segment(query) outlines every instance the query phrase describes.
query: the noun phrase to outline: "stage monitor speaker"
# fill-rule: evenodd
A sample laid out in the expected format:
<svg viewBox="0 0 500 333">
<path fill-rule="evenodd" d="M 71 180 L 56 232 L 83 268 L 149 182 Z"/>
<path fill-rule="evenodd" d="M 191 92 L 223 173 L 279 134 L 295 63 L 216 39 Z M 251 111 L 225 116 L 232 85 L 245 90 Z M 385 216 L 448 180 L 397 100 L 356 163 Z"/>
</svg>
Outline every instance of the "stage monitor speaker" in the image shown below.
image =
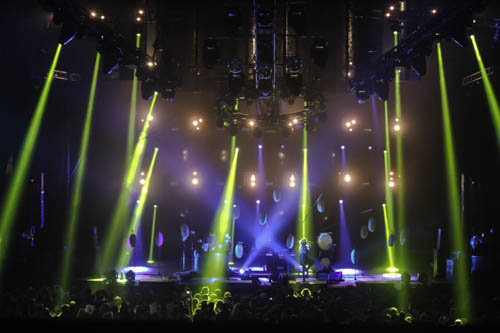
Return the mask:
<svg viewBox="0 0 500 333">
<path fill-rule="evenodd" d="M 327 272 L 329 273 L 323 272 L 318 272 L 317 275 L 317 279 L 323 281 L 342 281 L 342 272 L 340 271 L 338 272 Z"/>
</svg>

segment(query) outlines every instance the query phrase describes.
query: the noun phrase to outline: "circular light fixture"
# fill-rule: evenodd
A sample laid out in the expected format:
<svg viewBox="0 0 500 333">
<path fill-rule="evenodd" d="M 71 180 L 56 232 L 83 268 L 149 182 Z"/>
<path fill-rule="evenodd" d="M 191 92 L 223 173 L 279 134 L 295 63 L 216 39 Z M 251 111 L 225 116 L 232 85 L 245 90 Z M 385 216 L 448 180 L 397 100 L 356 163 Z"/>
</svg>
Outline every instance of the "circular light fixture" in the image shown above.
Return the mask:
<svg viewBox="0 0 500 333">
<path fill-rule="evenodd" d="M 344 181 L 347 183 L 351 182 L 352 179 L 350 175 L 348 174 L 347 173 L 344 177 Z"/>
</svg>

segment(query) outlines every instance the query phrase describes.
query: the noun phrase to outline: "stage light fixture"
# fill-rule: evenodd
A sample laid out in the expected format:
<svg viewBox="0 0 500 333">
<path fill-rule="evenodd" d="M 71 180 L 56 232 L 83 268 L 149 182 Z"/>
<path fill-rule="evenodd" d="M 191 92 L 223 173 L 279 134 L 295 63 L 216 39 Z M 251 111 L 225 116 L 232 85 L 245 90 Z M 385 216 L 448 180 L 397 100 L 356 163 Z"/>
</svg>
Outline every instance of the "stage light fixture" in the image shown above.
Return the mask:
<svg viewBox="0 0 500 333">
<path fill-rule="evenodd" d="M 255 121 L 251 120 L 248 122 L 249 127 L 253 127 L 252 128 L 255 126 Z"/>
<path fill-rule="evenodd" d="M 389 8 L 390 11 L 393 11 L 395 8 L 394 4 L 393 6 L 392 4 Z"/>
<path fill-rule="evenodd" d="M 395 187 L 395 182 L 392 180 L 390 180 L 388 184 L 390 188 L 391 186 L 391 188 Z"/>
<path fill-rule="evenodd" d="M 97 13 L 95 11 L 91 11 L 90 13 L 90 17 L 95 18 L 97 17 Z"/>
<path fill-rule="evenodd" d="M 136 17 L 136 21 L 139 22 L 143 21 L 142 20 L 141 17 L 137 16 L 139 17 Z"/>
<path fill-rule="evenodd" d="M 373 90 L 375 93 L 378 99 L 382 101 L 386 101 L 388 99 L 389 95 L 389 86 L 388 81 L 386 78 L 382 77 L 379 76 L 374 79 L 373 84 Z M 425 62 L 425 57 L 424 60 Z"/>
<path fill-rule="evenodd" d="M 391 15 L 388 11 L 385 15 L 386 18 L 389 18 Z"/>
<path fill-rule="evenodd" d="M 344 177 L 344 182 L 349 183 L 352 181 L 352 176 L 351 178 L 350 174 L 346 174 Z"/>
<path fill-rule="evenodd" d="M 139 15 L 143 15 L 144 13 L 145 12 L 141 9 L 139 9 L 138 12 Z"/>
<path fill-rule="evenodd" d="M 343 204 L 343 200 L 341 198 L 339 201 L 339 204 Z"/>
<path fill-rule="evenodd" d="M 351 122 L 346 122 L 345 125 L 346 128 L 350 128 L 352 126 Z"/>
<path fill-rule="evenodd" d="M 250 185 L 252 188 L 256 187 L 256 178 L 255 174 L 251 174 L 250 179 Z"/>
<path fill-rule="evenodd" d="M 256 200 L 256 204 L 260 204 L 262 202 L 260 200 Z"/>
<path fill-rule="evenodd" d="M 370 96 L 370 87 L 368 81 L 364 80 L 361 80 L 357 85 L 356 91 L 356 95 L 358 103 L 361 104 L 368 100 Z"/>
<path fill-rule="evenodd" d="M 101 20 L 105 20 L 105 16 L 103 15 L 101 15 L 100 18 Z"/>
<path fill-rule="evenodd" d="M 140 184 L 143 185 L 145 184 L 145 179 L 143 178 L 141 179 L 140 180 Z"/>
<path fill-rule="evenodd" d="M 344 150 L 345 148 L 345 146 L 343 144 L 341 147 L 341 150 Z"/>
<path fill-rule="evenodd" d="M 431 14 L 437 14 L 437 9 L 432 9 L 431 12 Z"/>
<path fill-rule="evenodd" d="M 368 146 L 368 150 L 372 150 L 373 149 L 372 146 Z"/>
<path fill-rule="evenodd" d="M 394 131 L 399 132 L 401 130 L 401 126 L 399 124 L 395 124 L 394 127 Z"/>
</svg>

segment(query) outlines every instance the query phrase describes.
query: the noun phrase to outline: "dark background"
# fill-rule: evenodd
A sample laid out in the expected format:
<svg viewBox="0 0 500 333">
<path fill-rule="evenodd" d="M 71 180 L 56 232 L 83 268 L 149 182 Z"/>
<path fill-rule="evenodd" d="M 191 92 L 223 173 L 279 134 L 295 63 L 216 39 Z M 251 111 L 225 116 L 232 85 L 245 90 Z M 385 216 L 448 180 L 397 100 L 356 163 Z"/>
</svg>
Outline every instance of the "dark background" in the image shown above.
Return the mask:
<svg viewBox="0 0 500 333">
<path fill-rule="evenodd" d="M 200 46 L 205 37 L 223 35 L 223 3 L 218 1 L 172 1 L 158 6 L 158 11 L 172 16 L 168 37 L 172 54 L 184 82 L 172 103 L 158 98 L 142 170 L 148 167 L 154 147 L 160 149 L 141 226 L 145 249 L 149 248 L 153 204 L 158 204 L 157 229 L 165 236 L 165 246 L 155 250 L 155 258 L 169 261 L 177 270 L 180 264 L 181 246 L 179 227 L 183 222 L 203 237 L 210 229 L 228 171 L 228 162 L 220 159 L 222 149 L 230 150 L 231 139 L 228 131 L 216 129 L 214 107 L 220 88 L 218 79 L 230 54 L 245 54 L 246 42 L 223 43 L 220 66 L 210 71 L 200 66 L 200 77 L 194 74 L 193 42 L 194 16 L 198 17 L 200 28 Z M 326 70 L 310 67 L 321 78 L 313 83 L 312 73 L 305 82 L 320 88 L 327 100 L 328 121 L 309 134 L 309 170 L 312 201 L 323 193 L 327 209 L 322 215 L 313 210 L 314 232 L 329 231 L 338 234 L 339 214 L 338 199 L 344 199 L 351 241 L 361 252 L 361 266 L 368 268 L 380 267 L 385 261 L 383 219 L 381 205 L 384 200 L 383 147 L 383 102 L 377 101 L 379 131 L 377 139 L 372 120 L 371 99 L 360 105 L 349 91 L 344 75 L 345 2 L 307 1 L 308 19 L 306 33 L 323 35 L 329 40 L 329 57 Z M 10 275 L 54 277 L 61 257 L 69 194 L 67 157 L 71 174 L 76 163 L 96 50 L 95 38 L 74 41 L 63 48 L 57 69 L 82 75 L 79 82 L 54 81 L 14 230 L 9 258 Z M 435 48 L 427 60 L 428 73 L 417 81 L 401 83 L 408 243 L 413 271 L 427 270 L 431 261 L 436 225 L 446 228 L 448 221 L 437 54 Z M 0 171 L 0 192 L 3 201 L 9 177 L 5 171 L 12 155 L 15 161 L 40 92 L 40 82 L 49 67 L 57 45 L 60 28 L 52 23 L 52 14 L 44 11 L 37 1 L 1 2 L 3 43 L 0 53 L 4 74 L 0 115 Z M 462 87 L 462 77 L 479 71 L 472 46 L 461 48 L 450 41 L 442 44 L 459 171 L 467 176 L 466 223 L 468 238 L 473 232 L 486 231 L 498 224 L 499 151 L 482 84 Z M 107 78 L 100 73 L 97 89 L 78 234 L 75 275 L 85 278 L 94 272 L 93 228 L 97 227 L 100 240 L 104 235 L 118 197 L 124 170 L 131 80 L 122 80 L 116 75 Z M 283 245 L 287 235 L 295 230 L 302 164 L 302 131 L 298 130 L 287 139 L 276 133 L 267 133 L 259 140 L 246 130 L 237 135 L 237 144 L 240 149 L 235 200 L 242 210 L 236 229 L 236 241 L 244 241 L 247 251 L 253 246 L 260 227 L 255 216 L 255 199 L 260 199 L 265 210 L 277 216 L 268 223 L 280 225 L 274 238 Z M 78 1 L 82 7 L 104 13 L 116 30 L 133 42 L 138 28 L 133 22 L 135 8 L 148 8 L 151 2 L 131 1 Z M 492 2 L 486 11 L 477 16 L 476 37 L 485 66 L 498 66 L 498 43 L 493 41 L 494 29 L 485 24 L 500 14 L 498 5 Z M 262 198 L 248 187 L 245 176 L 257 170 L 258 144 L 263 144 L 265 181 L 276 186 L 266 186 Z M 377 20 L 365 43 L 375 43 L 382 54 L 391 48 L 392 32 L 384 20 Z M 341 168 L 341 144 L 346 146 L 348 168 L 354 179 L 347 189 L 337 174 Z M 40 230 L 40 175 L 45 174 L 45 228 Z M 371 215 L 375 217 L 378 228 L 365 240 L 360 239 L 359 230 Z M 138 133 L 149 106 L 140 96 L 139 82 L 136 128 Z M 19 236 L 32 225 L 37 227 L 35 247 Z M 311 66 L 308 40 L 300 40 L 301 57 Z M 201 186 L 196 190 L 189 185 L 192 171 L 201 173 Z M 289 191 L 286 177 L 291 171 L 298 176 L 296 190 Z M 354 132 L 348 133 L 342 124 L 353 117 L 359 124 Z M 272 201 L 273 187 L 282 188 L 283 199 L 279 205 Z M 205 120 L 200 131 L 194 131 L 190 123 L 197 116 Z M 245 1 L 227 1 L 238 6 L 244 14 L 251 6 Z M 387 2 L 378 1 L 369 6 L 383 14 Z M 393 83 L 389 101 L 390 118 L 394 118 Z M 429 6 L 446 7 L 450 2 L 432 1 Z M 491 78 L 496 91 L 498 86 L 495 72 Z M 395 163 L 395 140 L 392 144 L 393 167 Z M 183 159 L 183 150 L 188 150 L 188 160 Z M 286 154 L 282 161 L 278 156 L 280 150 Z M 243 27 L 249 25 L 243 13 Z M 371 214 L 359 213 L 372 208 Z"/>
</svg>

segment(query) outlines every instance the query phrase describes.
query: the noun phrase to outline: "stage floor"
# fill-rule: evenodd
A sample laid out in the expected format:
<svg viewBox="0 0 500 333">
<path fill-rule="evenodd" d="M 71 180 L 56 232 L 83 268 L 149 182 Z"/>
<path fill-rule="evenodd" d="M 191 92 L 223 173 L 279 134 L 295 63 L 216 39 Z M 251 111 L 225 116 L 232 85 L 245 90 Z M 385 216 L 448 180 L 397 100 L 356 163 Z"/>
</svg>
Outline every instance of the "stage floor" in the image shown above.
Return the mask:
<svg viewBox="0 0 500 333">
<path fill-rule="evenodd" d="M 209 278 L 203 277 L 199 274 L 190 274 L 187 272 L 181 272 L 167 273 L 164 267 L 158 266 L 138 266 L 136 267 L 128 267 L 121 271 L 132 270 L 135 272 L 135 280 L 138 285 L 152 284 L 156 285 L 174 283 L 187 286 L 204 285 L 212 284 L 216 281 L 228 285 L 250 285 L 254 282 L 248 277 L 238 276 L 226 278 Z M 398 283 L 402 277 L 397 273 L 390 273 L 380 274 L 372 272 L 370 273 L 364 271 L 351 269 L 335 269 L 336 272 L 342 272 L 342 279 L 339 281 L 333 281 L 319 280 L 314 277 L 308 277 L 304 282 L 301 273 L 295 273 L 289 274 L 289 284 L 293 285 L 297 284 L 320 285 L 327 285 L 328 288 L 341 288 L 349 286 L 355 286 L 359 283 L 368 284 L 379 284 Z M 261 272 L 252 272 L 248 275 L 258 276 L 260 286 L 270 286 L 269 276 L 270 272 L 259 271 Z M 410 284 L 419 284 L 417 276 L 411 276 Z M 105 279 L 101 278 L 99 279 L 88 279 L 89 282 L 101 282 Z M 127 281 L 122 278 L 118 281 L 124 283 Z"/>
</svg>

